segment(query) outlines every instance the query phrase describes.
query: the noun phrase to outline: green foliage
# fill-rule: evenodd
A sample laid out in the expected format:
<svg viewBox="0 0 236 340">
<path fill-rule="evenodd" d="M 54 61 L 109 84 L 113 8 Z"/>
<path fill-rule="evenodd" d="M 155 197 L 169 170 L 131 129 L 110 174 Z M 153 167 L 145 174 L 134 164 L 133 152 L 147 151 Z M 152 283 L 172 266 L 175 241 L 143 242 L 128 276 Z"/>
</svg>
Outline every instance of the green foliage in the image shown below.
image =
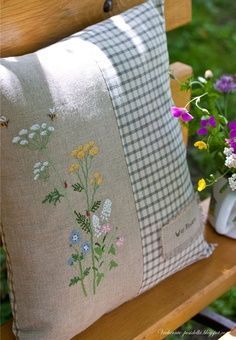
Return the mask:
<svg viewBox="0 0 236 340">
<path fill-rule="evenodd" d="M 59 189 L 54 188 L 54 191 L 50 192 L 45 198 L 42 202 L 42 203 L 46 203 L 53 204 L 55 207 L 57 203 L 60 202 L 60 199 L 65 196 L 61 194 L 58 190 Z"/>
<path fill-rule="evenodd" d="M 94 212 L 99 209 L 100 205 L 101 205 L 101 201 L 95 201 L 92 206 L 91 211 Z"/>
<path fill-rule="evenodd" d="M 72 185 L 72 186 L 74 190 L 75 191 L 76 191 L 80 192 L 84 190 L 84 188 L 80 183 L 76 183 Z"/>
<path fill-rule="evenodd" d="M 111 260 L 109 266 L 109 270 L 113 269 L 111 268 L 115 268 L 119 265 L 115 262 L 117 261 Z"/>
<path fill-rule="evenodd" d="M 87 233 L 90 233 L 90 222 L 88 218 L 84 215 L 79 212 L 79 213 L 75 211 L 74 212 L 76 216 L 76 220 L 78 224 L 79 224 L 82 229 L 83 230 Z"/>
<path fill-rule="evenodd" d="M 101 281 L 104 277 L 105 276 L 104 273 L 97 272 L 96 277 L 96 286 L 98 286 L 101 282 Z"/>
<path fill-rule="evenodd" d="M 235 321 L 236 321 L 236 286 L 233 287 L 233 288 L 218 299 L 212 303 L 209 307 L 211 308 L 218 313 L 223 314 L 223 315 L 232 319 Z"/>
<path fill-rule="evenodd" d="M 71 279 L 70 280 L 69 286 L 71 287 L 72 286 L 76 284 L 80 281 L 81 281 L 81 278 L 78 276 L 76 276 Z"/>
<path fill-rule="evenodd" d="M 114 246 L 114 244 L 112 244 L 109 249 L 108 254 L 116 255 L 116 250 Z"/>
</svg>

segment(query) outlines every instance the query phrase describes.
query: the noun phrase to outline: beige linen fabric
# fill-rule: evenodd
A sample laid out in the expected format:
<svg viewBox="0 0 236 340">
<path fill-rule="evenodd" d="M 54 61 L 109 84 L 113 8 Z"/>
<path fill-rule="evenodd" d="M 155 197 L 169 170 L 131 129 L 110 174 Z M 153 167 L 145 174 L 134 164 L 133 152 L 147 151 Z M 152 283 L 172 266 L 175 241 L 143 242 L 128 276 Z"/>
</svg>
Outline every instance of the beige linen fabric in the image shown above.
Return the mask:
<svg viewBox="0 0 236 340">
<path fill-rule="evenodd" d="M 1 70 L 4 74 L 5 83 L 2 89 L 2 104 L 4 108 L 4 114 L 9 120 L 8 128 L 1 130 L 2 146 L 2 222 L 8 251 L 11 255 L 14 286 L 14 296 L 17 313 L 15 317 L 15 332 L 22 339 L 68 339 L 86 328 L 104 313 L 137 295 L 142 281 L 143 263 L 139 224 L 137 219 L 131 187 L 115 117 L 107 89 L 97 65 L 89 57 L 88 43 L 78 41 L 69 49 L 62 43 L 28 56 L 3 60 Z M 117 261 L 118 267 L 106 272 L 104 280 L 98 287 L 94 296 L 89 286 L 88 297 L 84 297 L 79 284 L 69 287 L 70 278 L 75 275 L 75 269 L 67 265 L 67 260 L 71 253 L 68 240 L 71 230 L 76 228 L 75 216 L 63 199 L 55 206 L 42 203 L 43 197 L 58 185 L 53 169 L 49 168 L 50 176 L 48 181 L 34 181 L 32 169 L 35 162 L 48 160 L 47 155 L 53 160 L 61 177 L 68 185 L 68 193 L 73 209 L 83 212 L 86 202 L 83 193 L 71 191 L 71 184 L 76 182 L 75 176 L 68 174 L 67 169 L 73 160 L 69 153 L 76 147 L 93 139 L 99 147 L 100 153 L 94 157 L 93 169 L 102 173 L 104 181 L 97 192 L 97 197 L 103 201 L 109 198 L 112 202 L 111 224 L 114 229 L 118 228 L 118 236 L 124 237 L 124 244 L 118 249 Z M 56 129 L 50 136 L 47 153 L 42 156 L 39 151 L 33 151 L 12 143 L 12 139 L 22 128 L 29 129 L 33 124 L 45 122 Z M 51 122 L 48 115 L 53 107 L 57 113 L 57 118 Z"/>
</svg>

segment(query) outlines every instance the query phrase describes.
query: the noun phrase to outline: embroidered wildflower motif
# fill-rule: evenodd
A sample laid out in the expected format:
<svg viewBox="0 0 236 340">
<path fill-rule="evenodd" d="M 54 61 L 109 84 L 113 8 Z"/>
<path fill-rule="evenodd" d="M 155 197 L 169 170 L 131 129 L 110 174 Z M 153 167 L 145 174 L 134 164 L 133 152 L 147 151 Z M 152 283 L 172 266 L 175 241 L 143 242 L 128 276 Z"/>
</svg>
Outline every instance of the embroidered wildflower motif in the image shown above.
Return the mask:
<svg viewBox="0 0 236 340">
<path fill-rule="evenodd" d="M 19 131 L 18 136 L 15 136 L 12 140 L 12 144 L 17 144 L 24 147 L 27 147 L 33 150 L 41 150 L 45 149 L 49 140 L 49 136 L 51 135 L 54 130 L 54 126 L 50 126 L 46 123 L 42 123 L 41 125 L 37 124 L 33 124 L 29 129 L 24 128 Z"/>
<path fill-rule="evenodd" d="M 97 238 L 101 236 L 102 232 L 102 228 L 100 224 L 100 221 L 98 216 L 94 214 L 92 217 L 92 223 L 95 235 Z"/>
<path fill-rule="evenodd" d="M 118 228 L 112 228 L 110 221 L 112 206 L 112 201 L 108 198 L 103 202 L 95 198 L 97 193 L 104 181 L 102 174 L 96 171 L 91 174 L 92 163 L 100 151 L 94 140 L 77 147 L 69 154 L 74 158 L 74 162 L 68 167 L 68 171 L 71 175 L 76 177 L 76 183 L 68 186 L 67 181 L 65 181 L 57 169 L 56 165 L 49 157 L 47 150 L 47 145 L 50 139 L 50 135 L 54 132 L 54 127 L 45 123 L 40 124 L 36 123 L 29 128 L 24 128 L 19 131 L 18 135 L 12 139 L 12 143 L 32 150 L 36 150 L 48 159 L 37 161 L 32 168 L 34 181 L 49 179 L 49 169 L 51 168 L 59 183 L 59 187 L 54 189 L 45 196 L 42 203 L 56 206 L 60 203 L 62 198 L 66 201 L 71 212 L 72 205 L 69 199 L 69 188 L 71 188 L 80 195 L 84 195 L 86 203 L 82 211 L 73 210 L 73 217 L 78 227 L 69 232 L 68 241 L 72 254 L 67 260 L 67 264 L 75 270 L 76 275 L 71 278 L 69 283 L 69 287 L 79 284 L 85 297 L 88 295 L 88 287 L 91 286 L 92 293 L 95 294 L 97 289 L 101 284 L 110 271 L 118 267 L 118 262 L 116 258 L 118 253 L 118 249 L 124 244 L 124 238 L 116 235 Z"/>
<path fill-rule="evenodd" d="M 41 161 L 34 164 L 33 170 L 34 180 L 47 180 L 49 176 L 49 162 L 47 161 Z"/>
<path fill-rule="evenodd" d="M 80 236 L 80 231 L 78 230 L 72 230 L 72 231 L 69 237 L 69 241 L 70 245 L 72 245 L 79 244 L 81 239 Z"/>
<path fill-rule="evenodd" d="M 107 221 L 110 216 L 111 212 L 112 202 L 110 199 L 106 199 L 103 205 L 101 216 L 102 220 L 106 220 Z"/>
</svg>

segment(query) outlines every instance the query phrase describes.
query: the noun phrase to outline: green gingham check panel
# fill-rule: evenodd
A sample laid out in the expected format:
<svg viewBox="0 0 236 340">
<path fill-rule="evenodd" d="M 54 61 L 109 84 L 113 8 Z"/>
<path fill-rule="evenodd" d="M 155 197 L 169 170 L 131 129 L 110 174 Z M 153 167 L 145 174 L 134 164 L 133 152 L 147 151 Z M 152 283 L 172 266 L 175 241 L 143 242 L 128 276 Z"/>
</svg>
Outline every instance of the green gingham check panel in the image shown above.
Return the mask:
<svg viewBox="0 0 236 340">
<path fill-rule="evenodd" d="M 193 190 L 186 161 L 186 152 L 182 142 L 182 138 L 179 123 L 170 115 L 171 98 L 169 86 L 169 65 L 163 17 L 159 14 L 162 10 L 162 5 L 159 0 L 159 13 L 150 1 L 95 26 L 89 28 L 78 34 L 80 38 L 94 44 L 101 52 L 101 57 L 97 62 L 102 72 L 110 94 L 116 116 L 133 190 L 140 227 L 143 251 L 144 271 L 141 292 L 151 287 L 161 280 L 183 267 L 212 252 L 201 236 L 183 251 L 167 260 L 162 257 L 161 246 L 161 228 L 171 221 L 193 198 Z"/>
</svg>

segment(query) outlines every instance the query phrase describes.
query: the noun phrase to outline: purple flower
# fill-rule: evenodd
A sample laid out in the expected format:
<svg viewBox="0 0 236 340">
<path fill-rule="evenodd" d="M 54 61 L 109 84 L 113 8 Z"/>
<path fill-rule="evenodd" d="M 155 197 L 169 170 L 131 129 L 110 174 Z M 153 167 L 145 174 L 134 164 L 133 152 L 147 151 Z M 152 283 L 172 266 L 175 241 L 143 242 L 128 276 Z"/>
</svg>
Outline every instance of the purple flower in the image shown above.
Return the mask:
<svg viewBox="0 0 236 340">
<path fill-rule="evenodd" d="M 171 112 L 173 116 L 173 117 L 178 118 L 179 118 L 184 122 L 188 122 L 192 120 L 193 118 L 193 116 L 185 109 L 187 108 L 183 108 L 174 106 L 171 108 Z"/>
<path fill-rule="evenodd" d="M 236 138 L 229 138 L 231 139 L 226 139 L 226 141 L 229 145 L 229 147 L 233 149 L 235 154 L 236 152 Z"/>
<path fill-rule="evenodd" d="M 73 230 L 70 235 L 69 238 L 69 242 L 71 245 L 75 245 L 80 243 L 81 238 L 80 235 L 80 231 L 78 230 Z"/>
<path fill-rule="evenodd" d="M 230 130 L 236 130 L 236 121 L 232 121 L 228 123 L 228 126 Z"/>
<path fill-rule="evenodd" d="M 206 135 L 208 132 L 209 131 L 205 128 L 199 128 L 201 129 L 197 130 L 197 134 L 202 135 Z"/>
<path fill-rule="evenodd" d="M 210 116 L 209 118 L 202 118 L 200 122 L 201 129 L 197 130 L 197 134 L 202 135 L 206 135 L 208 133 L 208 129 L 206 128 L 211 127 L 216 127 L 216 121 L 214 116 Z"/>
<path fill-rule="evenodd" d="M 236 84 L 233 76 L 227 75 L 223 75 L 216 81 L 215 85 L 215 89 L 220 92 L 223 93 L 228 93 L 233 91 L 236 90 Z"/>
</svg>

